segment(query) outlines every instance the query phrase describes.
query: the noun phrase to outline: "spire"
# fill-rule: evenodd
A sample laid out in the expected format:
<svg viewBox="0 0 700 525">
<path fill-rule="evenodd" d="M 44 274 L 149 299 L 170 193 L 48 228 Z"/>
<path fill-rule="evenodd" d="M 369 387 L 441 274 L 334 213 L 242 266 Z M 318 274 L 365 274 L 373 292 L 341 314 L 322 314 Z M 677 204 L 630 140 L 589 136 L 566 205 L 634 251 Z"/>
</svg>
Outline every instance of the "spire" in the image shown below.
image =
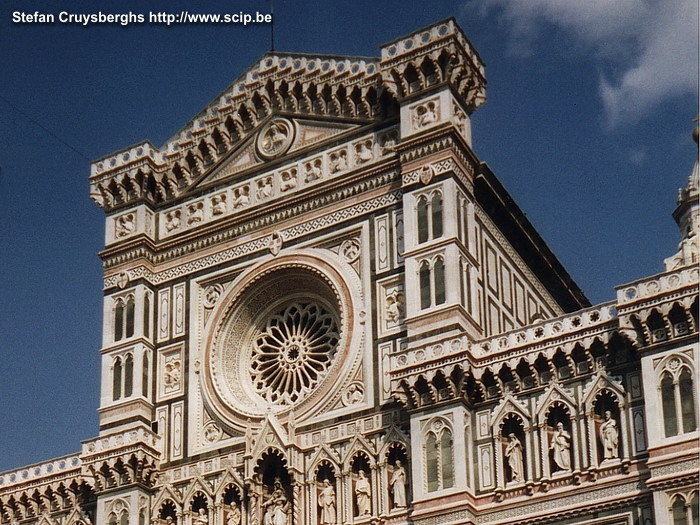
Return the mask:
<svg viewBox="0 0 700 525">
<path fill-rule="evenodd" d="M 696 159 L 686 188 L 679 190 L 677 207 L 672 214 L 679 227 L 681 236 L 681 241 L 679 245 L 679 251 L 673 256 L 665 260 L 666 271 L 670 271 L 692 264 L 697 265 L 700 260 L 700 256 L 698 248 L 698 232 L 700 225 L 700 169 L 696 152 Z M 697 149 L 699 132 L 697 125 L 693 131 L 693 136 Z"/>
</svg>

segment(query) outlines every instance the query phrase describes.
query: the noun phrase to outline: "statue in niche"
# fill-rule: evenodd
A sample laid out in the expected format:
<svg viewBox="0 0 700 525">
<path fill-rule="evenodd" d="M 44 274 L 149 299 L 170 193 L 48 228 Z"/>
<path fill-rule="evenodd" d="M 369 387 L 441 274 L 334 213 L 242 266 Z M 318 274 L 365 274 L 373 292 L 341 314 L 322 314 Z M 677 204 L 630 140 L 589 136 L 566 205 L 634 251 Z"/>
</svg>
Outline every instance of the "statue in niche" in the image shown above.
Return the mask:
<svg viewBox="0 0 700 525">
<path fill-rule="evenodd" d="M 357 162 L 361 163 L 369 161 L 373 159 L 373 153 L 371 148 L 372 144 L 371 139 L 363 142 L 356 146 Z"/>
<path fill-rule="evenodd" d="M 396 459 L 395 466 L 389 484 L 393 497 L 393 508 L 405 508 L 407 504 L 406 491 L 406 473 L 400 461 Z"/>
<path fill-rule="evenodd" d="M 331 173 L 337 173 L 342 171 L 347 168 L 347 162 L 346 155 L 345 151 L 341 151 L 331 155 L 330 160 L 330 169 Z"/>
<path fill-rule="evenodd" d="M 289 508 L 289 503 L 286 496 L 279 478 L 275 478 L 274 485 L 271 495 L 263 502 L 263 507 L 265 510 L 263 518 L 263 525 L 289 525 L 287 517 L 287 512 Z"/>
<path fill-rule="evenodd" d="M 181 224 L 181 212 L 177 209 L 166 214 L 166 220 L 165 225 L 167 232 L 171 232 L 179 228 Z"/>
<path fill-rule="evenodd" d="M 368 479 L 367 479 L 364 471 L 360 470 L 358 473 L 358 478 L 355 487 L 355 494 L 359 517 L 363 516 L 367 516 L 371 514 L 371 487 Z"/>
<path fill-rule="evenodd" d="M 438 120 L 436 106 L 435 102 L 429 102 L 427 105 L 419 107 L 416 112 L 416 120 L 415 120 L 417 128 L 423 127 Z"/>
<path fill-rule="evenodd" d="M 296 169 L 292 169 L 281 172 L 281 176 L 280 191 L 285 192 L 290 190 L 296 187 L 297 183 Z"/>
<path fill-rule="evenodd" d="M 320 492 L 318 496 L 318 504 L 321 510 L 319 525 L 336 525 L 336 506 L 335 491 L 328 479 L 324 479 L 322 483 Z"/>
<path fill-rule="evenodd" d="M 211 209 L 212 215 L 216 216 L 224 214 L 226 210 L 226 195 L 218 195 L 211 198 Z"/>
<path fill-rule="evenodd" d="M 122 237 L 134 232 L 135 230 L 135 219 L 134 214 L 130 213 L 129 214 L 122 216 L 117 219 L 116 226 L 116 231 L 117 237 Z"/>
<path fill-rule="evenodd" d="M 397 290 L 394 290 L 386 296 L 386 313 L 387 323 L 391 326 L 389 327 L 399 324 L 400 320 L 403 315 L 404 307 L 404 295 Z"/>
<path fill-rule="evenodd" d="M 226 510 L 225 519 L 225 525 L 240 525 L 242 517 L 241 512 L 237 505 L 232 502 L 229 509 Z"/>
<path fill-rule="evenodd" d="M 190 225 L 203 221 L 203 206 L 201 202 L 193 204 L 188 207 L 188 215 L 187 224 Z"/>
<path fill-rule="evenodd" d="M 166 362 L 165 367 L 164 382 L 167 388 L 172 390 L 177 388 L 180 381 L 181 375 L 181 366 L 179 360 L 175 360 Z"/>
<path fill-rule="evenodd" d="M 273 177 L 269 176 L 257 182 L 258 189 L 257 190 L 257 198 L 260 200 L 271 196 L 274 191 L 272 182 L 272 178 Z"/>
<path fill-rule="evenodd" d="M 305 182 L 311 182 L 320 179 L 322 176 L 321 160 L 315 160 L 317 161 L 307 163 L 305 167 L 306 169 L 306 173 Z"/>
<path fill-rule="evenodd" d="M 193 525 L 201 525 L 208 524 L 209 520 L 206 511 L 207 510 L 203 508 L 199 508 L 201 509 L 198 509 L 197 513 L 193 521 Z"/>
<path fill-rule="evenodd" d="M 522 482 L 524 477 L 524 468 L 522 444 L 518 438 L 511 432 L 508 437 L 508 442 L 504 454 L 507 459 L 511 473 L 509 482 Z"/>
<path fill-rule="evenodd" d="M 604 460 L 608 460 L 618 458 L 618 441 L 619 437 L 616 420 L 612 417 L 612 413 L 609 411 L 605 411 L 604 415 L 605 421 L 600 425 L 599 434 L 603 447 L 603 454 Z"/>
<path fill-rule="evenodd" d="M 247 185 L 240 188 L 234 189 L 234 196 L 233 207 L 236 209 L 243 207 L 249 204 L 250 199 L 249 194 L 250 190 Z"/>
<path fill-rule="evenodd" d="M 553 450 L 553 460 L 559 470 L 567 471 L 571 470 L 571 456 L 570 449 L 571 435 L 565 430 L 562 422 L 557 422 L 556 429 L 551 439 L 550 450 Z"/>
</svg>

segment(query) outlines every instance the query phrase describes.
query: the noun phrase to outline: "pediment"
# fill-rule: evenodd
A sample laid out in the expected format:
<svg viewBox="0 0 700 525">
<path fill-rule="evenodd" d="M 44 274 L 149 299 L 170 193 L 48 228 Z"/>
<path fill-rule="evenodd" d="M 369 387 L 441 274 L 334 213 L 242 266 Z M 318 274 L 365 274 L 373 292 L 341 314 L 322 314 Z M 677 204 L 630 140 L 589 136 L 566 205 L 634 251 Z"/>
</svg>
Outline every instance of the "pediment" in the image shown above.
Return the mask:
<svg viewBox="0 0 700 525">
<path fill-rule="evenodd" d="M 329 122 L 301 119 L 289 119 L 281 117 L 272 117 L 257 127 L 243 143 L 221 159 L 214 168 L 209 170 L 207 174 L 193 184 L 192 188 L 204 186 L 227 179 L 241 173 L 258 167 L 272 160 L 282 159 L 287 156 L 292 155 L 309 146 L 323 142 L 351 129 L 359 127 L 359 125 L 343 122 Z M 291 142 L 278 154 L 268 155 L 266 158 L 260 147 L 261 139 L 276 122 L 283 122 L 288 125 Z"/>
</svg>

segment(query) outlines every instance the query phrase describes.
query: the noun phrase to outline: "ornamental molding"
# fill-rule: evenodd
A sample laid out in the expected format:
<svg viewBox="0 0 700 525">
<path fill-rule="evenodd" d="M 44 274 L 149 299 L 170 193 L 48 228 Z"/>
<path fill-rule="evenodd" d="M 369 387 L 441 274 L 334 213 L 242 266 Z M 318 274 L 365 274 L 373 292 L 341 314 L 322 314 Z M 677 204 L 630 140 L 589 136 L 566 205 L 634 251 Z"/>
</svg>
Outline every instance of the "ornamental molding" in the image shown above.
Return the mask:
<svg viewBox="0 0 700 525">
<path fill-rule="evenodd" d="M 221 245 L 256 230 L 348 198 L 389 183 L 398 177 L 398 171 L 387 171 L 349 187 L 338 189 L 329 195 L 319 196 L 304 204 L 282 209 L 277 213 L 250 220 L 210 236 L 180 247 L 150 256 L 151 264 L 138 266 L 123 270 L 131 281 L 142 277 L 152 284 L 159 284 L 194 271 L 199 270 L 255 252 L 269 249 L 269 234 L 206 257 L 161 271 L 153 269 L 153 264 L 162 264 L 168 261 L 210 246 Z M 399 190 L 373 198 L 361 203 L 334 211 L 323 216 L 311 219 L 286 229 L 282 228 L 277 230 L 286 242 L 312 231 L 401 202 L 403 192 Z M 131 260 L 144 256 L 143 250 L 114 257 L 105 257 L 105 266 L 110 267 L 127 263 Z M 116 287 L 121 272 L 106 276 L 104 280 L 104 288 Z"/>
</svg>

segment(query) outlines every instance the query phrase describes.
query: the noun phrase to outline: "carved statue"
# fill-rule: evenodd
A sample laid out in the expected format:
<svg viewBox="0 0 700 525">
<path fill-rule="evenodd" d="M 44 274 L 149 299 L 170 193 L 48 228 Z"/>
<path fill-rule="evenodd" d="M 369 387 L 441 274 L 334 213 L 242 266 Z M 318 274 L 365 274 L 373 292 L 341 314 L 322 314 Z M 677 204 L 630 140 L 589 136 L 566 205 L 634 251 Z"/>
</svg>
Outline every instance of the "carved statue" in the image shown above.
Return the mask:
<svg viewBox="0 0 700 525">
<path fill-rule="evenodd" d="M 618 441 L 619 437 L 617 427 L 617 423 L 610 411 L 605 411 L 604 416 L 605 416 L 605 420 L 600 427 L 599 434 L 603 447 L 603 454 L 604 460 L 618 458 Z"/>
<path fill-rule="evenodd" d="M 403 314 L 404 304 L 404 299 L 403 295 L 397 291 L 394 291 L 386 297 L 386 314 L 387 322 L 392 325 L 398 324 Z"/>
<path fill-rule="evenodd" d="M 206 509 L 202 508 L 201 508 L 197 511 L 197 515 L 194 517 L 193 524 L 194 525 L 201 525 L 208 524 L 209 520 L 206 511 Z"/>
<path fill-rule="evenodd" d="M 233 207 L 236 209 L 240 208 L 249 204 L 250 199 L 249 194 L 250 191 L 248 186 L 244 186 L 241 188 L 237 188 L 234 192 L 234 196 Z"/>
<path fill-rule="evenodd" d="M 265 511 L 263 518 L 263 525 L 289 525 L 287 513 L 289 508 L 289 503 L 282 487 L 279 478 L 275 480 L 273 490 L 271 494 L 263 503 L 263 507 Z"/>
<path fill-rule="evenodd" d="M 371 147 L 371 141 L 365 141 L 361 143 L 356 147 L 357 157 L 357 161 L 360 163 L 366 162 L 373 159 L 373 153 Z"/>
<path fill-rule="evenodd" d="M 240 525 L 242 516 L 239 507 L 234 503 L 230 503 L 230 509 L 226 511 L 225 518 L 225 525 Z"/>
<path fill-rule="evenodd" d="M 335 492 L 328 479 L 324 479 L 318 498 L 318 504 L 321 510 L 321 514 L 319 524 L 322 525 L 336 525 L 336 509 Z"/>
<path fill-rule="evenodd" d="M 257 182 L 258 186 L 257 195 L 258 199 L 263 199 L 271 196 L 274 191 L 272 183 L 272 178 L 273 177 L 269 176 Z"/>
<path fill-rule="evenodd" d="M 221 215 L 225 213 L 226 209 L 226 195 L 218 195 L 213 197 L 212 198 L 211 203 L 211 207 L 212 215 Z"/>
<path fill-rule="evenodd" d="M 355 494 L 358 511 L 358 516 L 365 516 L 371 514 L 371 487 L 369 481 L 366 477 L 364 471 L 360 470 L 358 473 L 358 479 L 355 486 Z"/>
<path fill-rule="evenodd" d="M 118 237 L 122 237 L 134 232 L 135 228 L 135 219 L 132 213 L 119 217 L 116 224 L 116 232 Z"/>
<path fill-rule="evenodd" d="M 337 173 L 346 169 L 347 167 L 347 162 L 346 155 L 345 151 L 341 151 L 332 155 L 331 154 L 330 165 L 330 169 L 331 173 Z"/>
<path fill-rule="evenodd" d="M 284 192 L 295 188 L 297 184 L 296 171 L 295 169 L 291 169 L 286 171 L 281 172 L 281 176 L 280 191 Z"/>
<path fill-rule="evenodd" d="M 556 430 L 552 437 L 550 448 L 553 452 L 553 459 L 558 468 L 565 471 L 571 470 L 571 460 L 570 447 L 571 435 L 565 430 L 562 422 L 558 422 Z"/>
<path fill-rule="evenodd" d="M 165 224 L 167 232 L 170 232 L 174 230 L 179 228 L 181 224 L 181 214 L 179 210 L 175 210 L 166 214 L 166 224 Z"/>
<path fill-rule="evenodd" d="M 188 217 L 187 221 L 188 225 L 189 225 L 203 221 L 203 207 L 202 203 L 196 203 L 188 206 Z"/>
<path fill-rule="evenodd" d="M 393 496 L 393 508 L 405 508 L 407 503 L 406 492 L 406 473 L 400 461 L 398 459 L 395 463 L 395 468 L 389 482 Z"/>
<path fill-rule="evenodd" d="M 173 361 L 166 362 L 165 367 L 164 381 L 165 385 L 171 389 L 177 388 L 181 377 L 180 362 L 178 359 Z"/>
<path fill-rule="evenodd" d="M 314 181 L 320 179 L 322 175 L 321 163 L 319 160 L 314 162 L 310 162 L 306 164 L 306 173 L 305 182 L 309 182 Z"/>
<path fill-rule="evenodd" d="M 522 444 L 518 438 L 511 432 L 508 437 L 508 442 L 504 454 L 507 459 L 511 472 L 510 481 L 515 482 L 523 482 L 524 468 Z"/>
</svg>

